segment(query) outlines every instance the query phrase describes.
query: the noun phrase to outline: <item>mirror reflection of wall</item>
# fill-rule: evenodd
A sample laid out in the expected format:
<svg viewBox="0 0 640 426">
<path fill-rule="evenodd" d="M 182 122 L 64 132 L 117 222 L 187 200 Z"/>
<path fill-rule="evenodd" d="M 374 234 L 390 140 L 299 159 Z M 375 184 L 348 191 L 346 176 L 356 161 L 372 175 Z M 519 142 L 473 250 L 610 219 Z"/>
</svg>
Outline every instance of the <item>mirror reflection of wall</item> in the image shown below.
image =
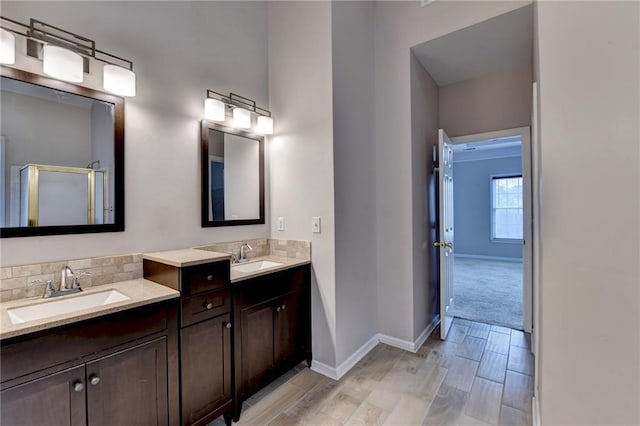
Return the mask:
<svg viewBox="0 0 640 426">
<path fill-rule="evenodd" d="M 209 204 L 208 209 L 210 221 L 255 219 L 260 217 L 259 141 L 213 129 L 209 129 Z"/>
<path fill-rule="evenodd" d="M 2 200 L 0 216 L 0 227 L 62 225 L 107 224 L 114 223 L 114 117 L 114 104 L 9 78 L 2 77 L 0 83 L 0 132 L 1 136 L 0 159 L 0 196 Z M 30 165 L 39 167 L 35 173 Z"/>
</svg>

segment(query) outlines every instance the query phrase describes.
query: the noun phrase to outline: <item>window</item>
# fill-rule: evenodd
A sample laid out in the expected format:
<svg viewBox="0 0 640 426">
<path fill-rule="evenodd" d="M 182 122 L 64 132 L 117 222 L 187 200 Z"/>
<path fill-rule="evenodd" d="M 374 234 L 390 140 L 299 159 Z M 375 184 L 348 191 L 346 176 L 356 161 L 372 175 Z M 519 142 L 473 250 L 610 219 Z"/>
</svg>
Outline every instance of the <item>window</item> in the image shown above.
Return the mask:
<svg viewBox="0 0 640 426">
<path fill-rule="evenodd" d="M 492 234 L 491 236 L 493 240 L 523 240 L 523 184 L 521 175 L 510 175 L 508 176 L 495 176 L 491 178 L 491 206 Z"/>
</svg>

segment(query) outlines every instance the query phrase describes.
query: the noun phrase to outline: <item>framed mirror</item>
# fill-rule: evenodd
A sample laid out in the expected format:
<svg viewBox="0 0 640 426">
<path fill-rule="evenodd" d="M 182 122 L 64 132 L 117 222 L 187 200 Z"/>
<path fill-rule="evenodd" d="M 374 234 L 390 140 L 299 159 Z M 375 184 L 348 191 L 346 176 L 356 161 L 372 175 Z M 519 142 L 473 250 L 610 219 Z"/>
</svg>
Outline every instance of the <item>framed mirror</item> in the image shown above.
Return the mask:
<svg viewBox="0 0 640 426">
<path fill-rule="evenodd" d="M 202 161 L 201 165 L 202 185 L 201 210 L 203 227 L 265 224 L 264 205 L 264 136 L 203 120 L 201 130 L 201 143 Z"/>
<path fill-rule="evenodd" d="M 34 236 L 124 231 L 124 98 L 23 71 L 1 66 L 0 71 L 0 194 L 0 236 L 4 238 Z"/>
</svg>

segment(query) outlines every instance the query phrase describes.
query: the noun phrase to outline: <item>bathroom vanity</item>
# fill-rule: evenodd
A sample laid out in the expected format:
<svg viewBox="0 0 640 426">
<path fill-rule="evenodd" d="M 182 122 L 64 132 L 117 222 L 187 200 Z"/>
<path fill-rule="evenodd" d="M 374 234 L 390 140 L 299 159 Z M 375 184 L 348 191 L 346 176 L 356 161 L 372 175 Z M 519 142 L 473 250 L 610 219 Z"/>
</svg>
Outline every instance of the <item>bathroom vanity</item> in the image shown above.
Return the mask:
<svg viewBox="0 0 640 426">
<path fill-rule="evenodd" d="M 108 309 L 106 314 L 83 312 L 90 319 L 80 320 L 72 316 L 47 324 L 42 322 L 24 327 L 8 327 L 0 343 L 2 381 L 0 385 L 0 423 L 8 425 L 73 425 L 154 424 L 174 424 L 178 422 L 177 373 L 177 292 L 140 280 L 119 284 L 119 289 L 129 297 L 129 302 L 121 302 Z M 3 322 L 10 321 L 3 307 Z M 130 287 L 128 291 L 121 288 Z"/>
</svg>

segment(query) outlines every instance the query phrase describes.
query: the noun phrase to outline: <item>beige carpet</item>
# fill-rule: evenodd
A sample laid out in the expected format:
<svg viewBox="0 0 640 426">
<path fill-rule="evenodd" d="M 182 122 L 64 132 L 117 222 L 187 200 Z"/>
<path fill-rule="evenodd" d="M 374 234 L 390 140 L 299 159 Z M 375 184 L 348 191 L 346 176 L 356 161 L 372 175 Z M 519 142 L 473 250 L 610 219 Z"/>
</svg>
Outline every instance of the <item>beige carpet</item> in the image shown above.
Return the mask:
<svg viewBox="0 0 640 426">
<path fill-rule="evenodd" d="M 523 293 L 522 286 L 523 271 L 521 263 L 465 258 L 454 258 L 454 298 L 453 313 L 456 317 L 518 329 L 522 329 L 523 316 L 522 297 Z"/>
</svg>

